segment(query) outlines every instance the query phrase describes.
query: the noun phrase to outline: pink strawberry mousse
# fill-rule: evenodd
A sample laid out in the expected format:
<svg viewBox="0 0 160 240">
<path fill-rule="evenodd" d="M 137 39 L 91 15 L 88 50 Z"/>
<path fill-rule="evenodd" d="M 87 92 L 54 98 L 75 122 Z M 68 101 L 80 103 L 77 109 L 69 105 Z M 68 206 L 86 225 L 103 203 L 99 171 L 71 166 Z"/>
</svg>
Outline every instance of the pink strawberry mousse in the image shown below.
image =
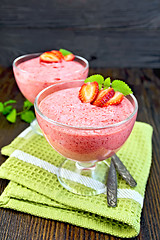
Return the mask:
<svg viewBox="0 0 160 240">
<path fill-rule="evenodd" d="M 58 82 L 75 80 L 80 79 L 85 79 L 88 75 L 88 63 L 83 61 L 84 59 L 80 57 L 75 57 L 75 60 L 66 62 L 68 61 L 63 60 L 60 62 L 54 63 L 56 62 L 50 63 L 41 62 L 39 56 L 37 57 L 33 57 L 18 64 L 13 64 L 13 67 L 15 78 L 20 90 L 25 97 L 31 102 L 34 103 L 35 98 L 40 91 L 49 86 Z"/>
<path fill-rule="evenodd" d="M 61 124 L 69 125 L 68 127 L 60 125 L 59 126 L 44 119 L 37 112 L 37 119 L 42 130 L 45 136 L 51 145 L 56 150 L 64 156 L 70 159 L 80 161 L 96 161 L 103 160 L 111 156 L 116 152 L 117 152 L 127 139 L 131 132 L 136 119 L 136 114 L 134 114 L 132 118 L 125 122 L 115 126 L 115 124 L 119 123 L 129 117 L 134 112 L 134 108 L 130 101 L 125 97 L 119 105 L 114 105 L 106 107 L 98 107 L 88 103 L 82 103 L 79 98 L 78 95 L 80 88 L 75 88 L 65 89 L 57 91 L 49 95 L 40 102 L 39 109 L 45 116 Z"/>
</svg>

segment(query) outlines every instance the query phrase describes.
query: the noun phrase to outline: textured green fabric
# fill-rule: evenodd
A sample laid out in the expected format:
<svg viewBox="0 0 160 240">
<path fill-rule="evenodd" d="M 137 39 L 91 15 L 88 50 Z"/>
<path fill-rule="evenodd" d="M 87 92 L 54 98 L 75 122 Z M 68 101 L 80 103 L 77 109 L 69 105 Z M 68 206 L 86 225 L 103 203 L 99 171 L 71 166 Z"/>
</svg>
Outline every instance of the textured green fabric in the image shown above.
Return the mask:
<svg viewBox="0 0 160 240">
<path fill-rule="evenodd" d="M 142 207 L 136 200 L 129 198 L 118 198 L 118 206 L 115 208 L 108 207 L 105 194 L 89 197 L 80 196 L 67 191 L 59 183 L 56 175 L 44 169 L 11 156 L 4 162 L 0 168 L 0 177 L 6 179 L 11 180 L 10 182 L 0 197 L 0 207 L 9 208 L 46 218 L 53 219 L 70 223 L 79 226 L 110 234 L 116 236 L 129 238 L 132 237 L 137 236 L 140 230 L 140 219 Z M 149 173 L 151 163 L 152 145 L 151 141 L 152 137 L 152 127 L 149 125 L 144 123 L 136 122 L 133 130 L 129 138 L 125 144 L 117 154 L 131 173 L 137 182 L 137 186 L 131 190 L 133 190 L 144 198 L 146 184 Z M 14 153 L 15 150 L 19 150 L 52 164 L 57 167 L 63 162 L 64 158 L 58 154 L 55 150 L 53 150 L 44 137 L 37 135 L 30 131 L 25 137 L 19 136 L 8 146 L 4 147 L 1 151 L 4 155 L 9 156 Z M 119 175 L 118 178 L 118 189 L 131 189 L 125 182 Z"/>
</svg>

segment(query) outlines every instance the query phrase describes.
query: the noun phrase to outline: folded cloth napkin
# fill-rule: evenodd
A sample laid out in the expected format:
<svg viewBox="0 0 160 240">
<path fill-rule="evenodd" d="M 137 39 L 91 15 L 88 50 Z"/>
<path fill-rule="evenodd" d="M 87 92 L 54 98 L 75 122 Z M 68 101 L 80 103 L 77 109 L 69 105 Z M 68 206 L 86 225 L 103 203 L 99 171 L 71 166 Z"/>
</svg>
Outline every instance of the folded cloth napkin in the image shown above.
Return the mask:
<svg viewBox="0 0 160 240">
<path fill-rule="evenodd" d="M 137 182 L 136 188 L 130 188 L 122 178 L 118 175 L 118 206 L 115 208 L 107 207 L 106 193 L 94 196 L 87 197 L 74 194 L 68 191 L 61 186 L 57 178 L 56 174 L 58 167 L 63 162 L 64 158 L 55 151 L 42 136 L 35 134 L 30 126 L 24 131 L 9 145 L 3 148 L 1 152 L 5 155 L 10 157 L 0 166 L 0 178 L 11 180 L 10 182 L 0 197 L 0 207 L 9 208 L 28 213 L 33 215 L 70 223 L 82 227 L 110 234 L 115 236 L 128 238 L 138 236 L 140 229 L 140 219 L 146 184 L 149 173 L 151 163 L 152 145 L 151 141 L 152 137 L 152 127 L 146 123 L 136 122 L 133 130 L 129 138 L 125 144 L 117 154 L 126 166 Z"/>
</svg>

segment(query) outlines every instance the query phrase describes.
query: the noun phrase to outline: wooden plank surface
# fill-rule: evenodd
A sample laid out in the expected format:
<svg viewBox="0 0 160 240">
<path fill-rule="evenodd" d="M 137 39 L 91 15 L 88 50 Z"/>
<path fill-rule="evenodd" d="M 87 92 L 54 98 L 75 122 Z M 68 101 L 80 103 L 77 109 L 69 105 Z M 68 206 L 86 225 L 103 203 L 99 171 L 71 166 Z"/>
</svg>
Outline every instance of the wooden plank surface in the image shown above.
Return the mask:
<svg viewBox="0 0 160 240">
<path fill-rule="evenodd" d="M 43 52 L 47 50 L 63 48 L 71 50 L 77 55 L 85 57 L 89 62 L 91 67 L 127 67 L 125 66 L 144 67 L 149 66 L 155 68 L 160 66 L 159 55 L 160 57 L 160 33 L 146 30 L 142 31 L 123 31 L 119 32 L 106 30 L 94 30 L 86 31 L 65 29 L 67 30 L 61 30 L 43 29 L 43 32 L 40 28 L 35 31 L 34 29 L 11 29 L 6 30 L 1 30 L 2 38 L 0 38 L 0 63 L 6 66 L 11 65 L 13 60 L 17 57 L 26 53 Z M 54 38 L 54 42 L 50 40 Z"/>
<path fill-rule="evenodd" d="M 88 30 L 92 28 L 102 28 L 133 29 L 142 29 L 147 28 L 152 29 L 156 29 L 160 28 L 160 4 L 158 0 L 151 1 L 149 0 L 132 2 L 127 0 L 122 0 L 121 2 L 117 0 L 113 1 L 105 0 L 98 1 L 90 0 L 86 1 L 82 0 L 76 0 L 78 1 L 70 0 L 61 1 L 59 0 L 35 1 L 31 0 L 25 1 L 15 0 L 14 2 L 10 0 L 6 1 L 5 0 L 1 0 L 1 7 L 0 11 L 1 21 L 2 27 L 17 27 L 44 28 L 63 28 L 70 27 L 75 29 L 80 28 Z"/>
<path fill-rule="evenodd" d="M 98 68 L 96 69 L 90 69 L 90 74 L 96 73 L 100 73 L 106 76 L 111 76 L 114 80 L 115 78 L 124 79 L 131 86 L 138 100 L 139 106 L 138 120 L 141 121 L 146 122 L 152 125 L 154 129 L 153 140 L 153 157 L 151 169 L 146 189 L 146 193 L 142 212 L 141 223 L 141 230 L 139 236 L 131 240 L 149 240 L 153 239 L 158 240 L 160 235 L 160 223 L 159 219 L 160 211 L 160 160 L 160 122 L 159 124 L 160 116 L 160 103 L 159 98 L 160 90 L 160 70 L 156 69 L 129 69 L 125 68 L 121 69 L 103 69 Z M 44 219 L 26 214 L 7 209 L 0 209 L 0 239 L 5 240 L 26 240 L 30 239 L 39 240 L 41 239 L 46 240 L 50 239 L 57 240 L 108 240 L 121 239 L 109 235 L 63 223 L 56 221 Z M 0 101 L 5 101 L 11 99 L 17 99 L 17 110 L 22 107 L 24 98 L 19 91 L 15 82 L 11 68 L 4 68 L 0 67 Z M 29 125 L 19 120 L 14 124 L 9 124 L 1 114 L 0 116 L 0 148 L 8 144 L 24 129 Z M 0 192 L 3 191 L 8 182 L 7 180 L 0 180 Z M 0 166 L 6 159 L 6 157 L 0 155 Z"/>
<path fill-rule="evenodd" d="M 61 0 L 35 1 L 31 0 L 25 1 L 18 0 L 14 1 L 8 0 L 9 1 L 1 0 L 0 17 L 0 63 L 7 66 L 11 65 L 13 59 L 20 55 L 27 53 L 43 51 L 53 49 L 65 48 L 70 50 L 77 54 L 86 57 L 90 62 L 90 67 L 145 67 L 158 68 L 160 64 L 159 55 L 160 57 L 160 4 L 159 0 L 149 1 L 151 0 L 133 1 L 124 0 L 120 1 L 116 0 L 115 1 L 105 0 L 98 1 L 88 0 L 89 1 L 81 0 L 75 1 L 71 0 L 59 1 Z"/>
</svg>

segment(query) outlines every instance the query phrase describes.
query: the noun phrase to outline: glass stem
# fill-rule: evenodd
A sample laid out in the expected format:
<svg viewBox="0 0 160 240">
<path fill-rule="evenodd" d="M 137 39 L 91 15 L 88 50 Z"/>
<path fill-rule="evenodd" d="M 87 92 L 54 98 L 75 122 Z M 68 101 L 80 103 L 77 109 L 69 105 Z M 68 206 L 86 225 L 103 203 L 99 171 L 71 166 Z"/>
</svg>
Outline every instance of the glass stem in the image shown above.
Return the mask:
<svg viewBox="0 0 160 240">
<path fill-rule="evenodd" d="M 86 161 L 82 162 L 78 162 L 77 160 L 76 165 L 76 167 L 80 170 L 86 170 L 91 169 L 91 170 L 95 168 L 96 164 L 95 162 L 84 162 Z"/>
</svg>

